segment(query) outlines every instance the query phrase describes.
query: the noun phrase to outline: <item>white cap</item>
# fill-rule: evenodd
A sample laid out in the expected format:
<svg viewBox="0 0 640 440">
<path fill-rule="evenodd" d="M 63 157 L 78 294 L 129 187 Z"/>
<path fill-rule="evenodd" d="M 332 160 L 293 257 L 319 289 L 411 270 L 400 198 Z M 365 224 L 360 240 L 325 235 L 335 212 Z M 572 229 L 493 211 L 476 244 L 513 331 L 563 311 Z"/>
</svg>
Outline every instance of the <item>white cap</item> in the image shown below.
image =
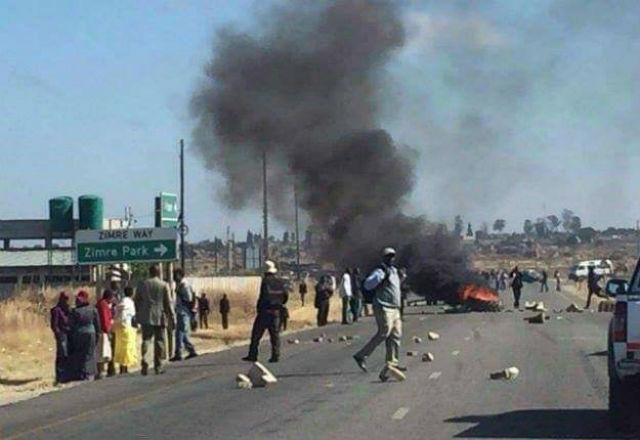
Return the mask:
<svg viewBox="0 0 640 440">
<path fill-rule="evenodd" d="M 265 263 L 266 269 L 266 273 L 269 273 L 273 274 L 277 273 L 277 270 L 276 265 L 273 261 L 269 260 L 266 260 Z"/>
<path fill-rule="evenodd" d="M 382 252 L 382 256 L 384 257 L 390 255 L 396 255 L 396 252 L 394 248 L 390 247 L 386 247 Z"/>
</svg>

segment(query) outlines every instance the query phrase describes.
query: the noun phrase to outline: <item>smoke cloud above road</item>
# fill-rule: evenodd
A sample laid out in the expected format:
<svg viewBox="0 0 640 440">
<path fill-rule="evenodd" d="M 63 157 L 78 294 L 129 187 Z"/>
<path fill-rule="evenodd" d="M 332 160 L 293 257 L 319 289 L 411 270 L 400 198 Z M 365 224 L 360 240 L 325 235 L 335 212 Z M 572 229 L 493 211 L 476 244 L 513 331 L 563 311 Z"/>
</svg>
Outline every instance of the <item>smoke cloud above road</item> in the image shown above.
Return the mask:
<svg viewBox="0 0 640 440">
<path fill-rule="evenodd" d="M 437 259 L 462 278 L 466 262 L 455 240 L 421 218 L 404 215 L 401 208 L 413 190 L 415 150 L 394 141 L 390 133 L 381 128 L 380 111 L 384 104 L 380 92 L 388 80 L 385 68 L 405 43 L 405 30 L 400 11 L 388 2 L 346 1 L 293 3 L 275 8 L 262 24 L 260 33 L 248 34 L 226 29 L 217 34 L 212 60 L 206 67 L 207 80 L 193 97 L 192 108 L 197 124 L 194 135 L 199 153 L 209 167 L 223 174 L 227 181 L 223 196 L 230 206 L 239 208 L 258 201 L 261 194 L 260 171 L 262 153 L 267 152 L 271 213 L 277 218 L 289 212 L 291 188 L 296 185 L 301 203 L 311 220 L 327 236 L 323 257 L 340 264 L 368 264 L 378 259 L 380 250 L 387 245 L 399 246 L 403 263 L 422 269 L 425 261 L 436 262 L 432 251 L 413 249 L 417 245 L 425 246 L 437 237 Z"/>
</svg>

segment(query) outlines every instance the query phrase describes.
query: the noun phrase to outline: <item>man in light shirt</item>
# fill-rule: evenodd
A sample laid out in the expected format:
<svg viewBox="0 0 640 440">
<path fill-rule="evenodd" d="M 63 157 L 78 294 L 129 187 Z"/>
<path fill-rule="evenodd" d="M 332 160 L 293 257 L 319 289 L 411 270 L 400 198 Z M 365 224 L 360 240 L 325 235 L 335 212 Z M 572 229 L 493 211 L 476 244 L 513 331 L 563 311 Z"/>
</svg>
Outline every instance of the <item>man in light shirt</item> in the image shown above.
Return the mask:
<svg viewBox="0 0 640 440">
<path fill-rule="evenodd" d="M 349 268 L 345 270 L 341 279 L 340 286 L 339 290 L 342 301 L 342 324 L 346 325 L 351 323 L 350 314 L 350 309 L 352 297 L 353 292 L 352 291 L 351 276 Z"/>
<path fill-rule="evenodd" d="M 396 253 L 393 248 L 388 247 L 383 250 L 382 256 L 383 260 L 380 266 L 369 275 L 364 282 L 365 289 L 375 292 L 373 303 L 374 314 L 378 328 L 377 332 L 371 339 L 359 352 L 354 355 L 354 360 L 363 371 L 367 372 L 366 359 L 384 341 L 386 346 L 386 362 L 385 367 L 380 374 L 380 379 L 386 382 L 389 366 L 401 371 L 406 371 L 405 367 L 399 367 L 399 355 L 402 333 L 402 323 L 400 311 L 401 301 L 401 280 L 397 269 L 394 265 Z"/>
</svg>

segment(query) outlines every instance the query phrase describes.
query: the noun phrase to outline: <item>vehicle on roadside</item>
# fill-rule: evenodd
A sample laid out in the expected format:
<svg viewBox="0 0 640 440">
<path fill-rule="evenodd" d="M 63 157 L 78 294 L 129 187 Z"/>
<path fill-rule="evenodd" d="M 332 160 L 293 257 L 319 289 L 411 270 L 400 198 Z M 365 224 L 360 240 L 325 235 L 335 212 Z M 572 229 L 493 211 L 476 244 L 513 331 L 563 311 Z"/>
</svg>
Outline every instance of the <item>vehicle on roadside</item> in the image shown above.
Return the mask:
<svg viewBox="0 0 640 440">
<path fill-rule="evenodd" d="M 615 304 L 614 313 L 609 325 L 608 336 L 609 411 L 610 419 L 614 428 L 620 430 L 627 430 L 637 424 L 640 413 L 640 403 L 637 397 L 640 390 L 640 259 L 630 281 L 619 279 L 610 279 L 606 285 L 605 291 L 609 297 L 615 298 Z"/>
<path fill-rule="evenodd" d="M 573 281 L 576 281 L 586 279 L 588 275 L 588 270 L 590 266 L 594 266 L 594 273 L 600 277 L 613 275 L 614 271 L 614 266 L 611 260 L 607 259 L 597 259 L 595 260 L 589 260 L 581 261 L 569 269 L 568 278 Z"/>
</svg>

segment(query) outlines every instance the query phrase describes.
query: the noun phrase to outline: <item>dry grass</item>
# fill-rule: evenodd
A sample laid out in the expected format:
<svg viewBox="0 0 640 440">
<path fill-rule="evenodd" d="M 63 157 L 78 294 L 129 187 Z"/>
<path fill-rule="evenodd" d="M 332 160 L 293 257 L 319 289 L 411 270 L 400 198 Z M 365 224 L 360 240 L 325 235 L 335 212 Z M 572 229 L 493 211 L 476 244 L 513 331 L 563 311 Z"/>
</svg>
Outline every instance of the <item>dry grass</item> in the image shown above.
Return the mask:
<svg viewBox="0 0 640 440">
<path fill-rule="evenodd" d="M 95 297 L 94 289 L 78 286 L 62 286 L 45 290 L 44 296 L 36 291 L 26 291 L 10 300 L 0 301 L 0 403 L 7 402 L 33 391 L 50 389 L 53 385 L 55 352 L 55 342 L 49 326 L 49 310 L 54 304 L 59 291 L 64 290 L 70 293 L 75 293 L 82 288 Z M 216 351 L 248 340 L 253 322 L 258 291 L 253 285 L 247 289 L 247 282 L 242 281 L 243 289 L 225 288 L 231 303 L 230 326 L 226 331 L 222 329 L 217 306 L 223 292 L 214 290 L 206 291 L 211 302 L 212 311 L 209 320 L 210 330 L 198 330 L 191 336 L 199 352 Z M 308 294 L 303 308 L 297 291 L 290 296 L 288 307 L 290 312 L 289 331 L 303 328 L 315 325 L 316 310 L 313 306 L 313 293 Z M 337 321 L 340 316 L 340 299 L 335 295 L 331 304 L 330 320 Z"/>
</svg>

